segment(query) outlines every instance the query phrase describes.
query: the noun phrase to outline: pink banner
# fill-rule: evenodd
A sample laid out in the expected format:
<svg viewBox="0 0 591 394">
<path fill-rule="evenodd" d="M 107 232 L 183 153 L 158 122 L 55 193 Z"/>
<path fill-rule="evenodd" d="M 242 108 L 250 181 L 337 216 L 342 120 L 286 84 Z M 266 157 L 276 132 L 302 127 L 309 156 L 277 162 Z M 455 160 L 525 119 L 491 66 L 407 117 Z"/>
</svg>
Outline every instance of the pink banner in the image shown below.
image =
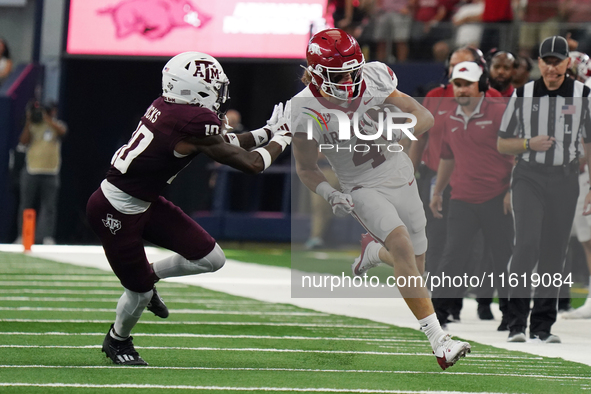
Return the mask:
<svg viewBox="0 0 591 394">
<path fill-rule="evenodd" d="M 303 58 L 309 37 L 310 25 L 314 23 L 315 31 L 325 26 L 326 0 L 254 0 L 250 1 L 224 0 L 71 0 L 67 46 L 67 53 L 79 55 L 169 56 L 186 51 L 199 51 L 218 57 L 275 58 Z"/>
</svg>

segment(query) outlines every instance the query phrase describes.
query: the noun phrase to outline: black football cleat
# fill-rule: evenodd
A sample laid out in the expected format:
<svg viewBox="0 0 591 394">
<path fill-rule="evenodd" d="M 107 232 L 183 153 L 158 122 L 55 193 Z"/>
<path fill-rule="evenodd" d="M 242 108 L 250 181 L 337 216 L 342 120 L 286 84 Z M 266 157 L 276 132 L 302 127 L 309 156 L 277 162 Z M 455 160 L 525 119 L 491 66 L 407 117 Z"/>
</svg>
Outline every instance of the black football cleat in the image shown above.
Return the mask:
<svg viewBox="0 0 591 394">
<path fill-rule="evenodd" d="M 164 302 L 157 291 L 155 286 L 153 289 L 153 295 L 150 301 L 146 307 L 148 310 L 152 312 L 157 316 L 161 318 L 166 318 L 169 316 L 169 312 Z"/>
<path fill-rule="evenodd" d="M 106 355 L 109 358 L 116 364 L 123 365 L 142 365 L 146 366 L 149 364 L 141 358 L 135 349 L 132 341 L 133 337 L 130 337 L 123 341 L 117 340 L 110 336 L 111 329 L 114 329 L 112 324 L 104 340 L 102 350 Z"/>
</svg>

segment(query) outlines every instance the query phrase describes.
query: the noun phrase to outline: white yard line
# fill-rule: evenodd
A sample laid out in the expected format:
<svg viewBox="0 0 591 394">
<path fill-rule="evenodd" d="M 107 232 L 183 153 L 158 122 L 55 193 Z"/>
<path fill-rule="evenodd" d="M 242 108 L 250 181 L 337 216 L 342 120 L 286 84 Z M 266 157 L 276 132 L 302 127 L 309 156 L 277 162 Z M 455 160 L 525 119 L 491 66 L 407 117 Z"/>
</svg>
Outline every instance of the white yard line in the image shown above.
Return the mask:
<svg viewBox="0 0 591 394">
<path fill-rule="evenodd" d="M 238 296 L 246 297 L 268 302 L 289 304 L 322 312 L 372 320 L 377 322 L 418 329 L 418 323 L 401 298 L 291 298 L 291 270 L 287 268 L 245 263 L 229 260 L 225 267 L 216 273 L 177 278 L 173 278 L 166 281 L 194 285 Z M 450 333 L 463 338 L 505 349 L 520 351 L 547 357 L 557 357 L 591 366 L 591 320 L 558 320 L 553 327 L 553 333 L 561 337 L 563 344 L 513 343 L 506 343 L 507 332 L 497 332 L 496 329 L 501 315 L 497 305 L 493 303 L 493 312 L 498 320 L 492 321 L 479 321 L 476 312 L 476 301 L 465 298 L 461 324 L 449 324 Z M 100 246 L 54 246 L 34 245 L 31 256 L 111 271 Z M 150 261 L 157 261 L 171 254 L 168 252 L 153 248 L 145 248 Z M 0 251 L 22 252 L 22 248 L 17 245 L 0 245 Z M 201 322 L 192 322 L 188 324 L 205 324 Z M 110 288 L 114 283 L 104 283 Z M 153 322 L 142 321 L 145 325 Z M 166 300 L 166 292 L 162 295 Z"/>
<path fill-rule="evenodd" d="M 335 328 L 360 329 L 383 329 L 387 330 L 391 327 L 384 325 L 351 325 L 332 323 L 321 324 L 313 323 L 285 323 L 263 322 L 227 322 L 197 321 L 159 321 L 142 320 L 139 324 L 152 325 L 211 325 L 250 326 L 266 326 L 289 327 L 303 327 L 326 328 Z M 12 319 L 0 319 L 0 322 L 36 323 L 52 323 L 85 324 L 90 323 L 107 324 L 111 324 L 113 320 L 97 320 L 69 319 Z"/>
<path fill-rule="evenodd" d="M 250 335 L 232 335 L 210 334 L 174 333 L 170 334 L 134 332 L 134 335 L 143 337 L 190 338 L 208 338 L 231 339 L 268 339 L 272 340 L 325 341 L 346 341 L 369 342 L 407 343 L 424 343 L 424 340 L 413 340 L 390 338 L 368 338 L 326 337 L 287 336 Z M 34 336 L 105 336 L 105 332 L 99 333 L 82 333 L 78 332 L 74 333 L 58 332 L 0 332 L 0 335 L 14 336 L 12 335 Z"/>
<path fill-rule="evenodd" d="M 423 390 L 418 391 L 398 390 L 348 389 L 322 388 L 300 388 L 278 387 L 248 387 L 214 386 L 163 385 L 137 384 L 89 384 L 67 383 L 49 383 L 45 384 L 25 383 L 0 383 L 0 387 L 40 387 L 69 388 L 127 388 L 167 390 L 171 389 L 188 390 L 236 391 L 264 391 L 295 392 L 345 393 L 358 393 L 411 394 L 430 394 L 434 393 L 451 394 L 507 394 L 505 393 L 495 393 L 473 392 L 443 391 L 439 390 L 435 391 Z"/>
<path fill-rule="evenodd" d="M 422 375 L 426 374 L 437 375 L 460 375 L 473 376 L 504 377 L 508 376 L 522 378 L 537 378 L 563 380 L 591 380 L 591 377 L 584 377 L 572 375 L 560 375 L 556 376 L 552 375 L 531 374 L 491 373 L 463 372 L 455 372 L 451 371 L 441 372 L 409 371 L 364 370 L 346 370 L 324 369 L 279 368 L 233 368 L 211 367 L 170 367 L 148 366 L 143 366 L 140 368 L 129 368 L 129 371 L 140 371 L 144 369 L 165 370 L 194 370 L 217 371 L 274 372 L 299 372 L 342 373 L 354 373 L 369 374 L 373 373 L 380 374 L 400 374 L 409 375 L 418 374 Z M 20 369 L 87 369 L 120 369 L 120 366 L 59 366 L 37 365 L 0 365 L 0 368 L 7 369 L 15 368 Z"/>
<path fill-rule="evenodd" d="M 407 356 L 432 357 L 434 355 L 424 352 L 392 352 L 333 350 L 297 349 L 259 348 L 232 348 L 210 347 L 189 347 L 167 346 L 141 346 L 135 345 L 135 349 L 160 350 L 204 351 L 237 352 L 270 353 L 302 353 L 325 354 L 345 354 L 364 355 L 387 356 Z M 103 345 L 81 345 L 77 346 L 71 345 L 21 345 L 7 344 L 5 345 L 0 345 L 0 348 L 10 348 L 65 349 L 100 349 Z M 517 359 L 530 362 L 534 361 L 539 362 L 542 357 L 500 356 L 498 355 L 492 356 L 484 354 L 471 354 L 471 358 L 489 359 L 489 358 L 513 360 Z"/>
<path fill-rule="evenodd" d="M 170 313 L 182 314 L 209 315 L 236 315 L 259 316 L 275 316 L 318 317 L 325 317 L 330 315 L 328 313 L 310 312 L 275 312 L 271 311 L 267 312 L 257 311 L 223 311 L 215 310 L 193 309 L 170 309 Z M 113 313 L 113 308 L 68 308 L 46 307 L 0 307 L 0 311 L 45 311 L 68 312 L 92 312 Z"/>
</svg>

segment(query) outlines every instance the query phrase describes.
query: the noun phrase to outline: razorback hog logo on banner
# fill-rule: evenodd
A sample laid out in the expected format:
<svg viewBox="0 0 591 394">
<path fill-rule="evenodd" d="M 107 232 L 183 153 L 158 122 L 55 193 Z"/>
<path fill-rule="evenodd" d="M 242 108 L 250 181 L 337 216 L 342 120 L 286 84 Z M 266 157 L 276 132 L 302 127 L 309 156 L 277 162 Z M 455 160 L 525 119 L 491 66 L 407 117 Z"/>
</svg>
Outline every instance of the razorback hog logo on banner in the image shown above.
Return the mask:
<svg viewBox="0 0 591 394">
<path fill-rule="evenodd" d="M 187 0 L 125 0 L 111 7 L 98 10 L 98 14 L 111 14 L 116 28 L 116 34 L 117 38 L 124 38 L 133 33 L 137 33 L 149 39 L 160 39 L 169 33 L 173 28 L 190 26 L 196 28 L 202 28 L 212 17 L 201 12 Z"/>
</svg>

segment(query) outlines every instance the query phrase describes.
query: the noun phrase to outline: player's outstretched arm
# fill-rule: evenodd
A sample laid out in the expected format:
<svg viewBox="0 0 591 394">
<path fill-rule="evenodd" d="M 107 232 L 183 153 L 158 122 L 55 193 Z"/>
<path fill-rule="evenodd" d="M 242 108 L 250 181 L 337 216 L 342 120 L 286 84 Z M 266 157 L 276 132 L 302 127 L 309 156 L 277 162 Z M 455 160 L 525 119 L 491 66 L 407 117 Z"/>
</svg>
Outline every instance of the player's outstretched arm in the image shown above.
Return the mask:
<svg viewBox="0 0 591 394">
<path fill-rule="evenodd" d="M 414 127 L 414 135 L 417 136 L 421 135 L 432 127 L 434 123 L 434 116 L 424 107 L 413 98 L 408 95 L 395 89 L 385 101 L 387 103 L 397 106 L 401 111 L 413 114 L 417 119 L 417 123 Z"/>
<path fill-rule="evenodd" d="M 261 172 L 270 166 L 283 151 L 287 145 L 291 144 L 291 134 L 275 136 L 265 147 L 261 147 L 249 152 L 241 148 L 228 143 L 219 135 L 205 138 L 196 138 L 192 137 L 178 143 L 174 150 L 181 154 L 191 154 L 197 152 L 203 153 L 219 163 L 227 165 L 246 173 L 255 174 Z"/>
<path fill-rule="evenodd" d="M 251 150 L 264 145 L 278 133 L 284 133 L 290 129 L 290 116 L 291 106 L 289 100 L 285 106 L 281 103 L 275 105 L 271 118 L 267 121 L 267 125 L 262 128 L 241 134 L 237 134 L 229 132 L 224 135 L 224 140 L 229 143 L 247 150 Z"/>
</svg>

